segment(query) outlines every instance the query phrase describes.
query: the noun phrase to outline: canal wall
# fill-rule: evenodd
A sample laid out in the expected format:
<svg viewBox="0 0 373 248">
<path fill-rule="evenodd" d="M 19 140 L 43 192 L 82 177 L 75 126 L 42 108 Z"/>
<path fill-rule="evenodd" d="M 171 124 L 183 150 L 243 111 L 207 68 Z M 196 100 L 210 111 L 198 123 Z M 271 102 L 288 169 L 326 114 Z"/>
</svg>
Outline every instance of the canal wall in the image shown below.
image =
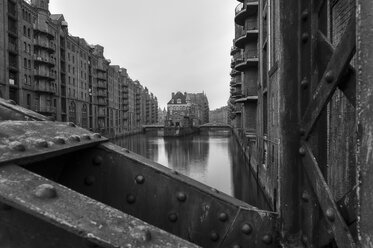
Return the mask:
<svg viewBox="0 0 373 248">
<path fill-rule="evenodd" d="M 268 188 L 266 184 L 266 178 L 260 171 L 260 167 L 257 158 L 256 144 L 256 140 L 252 138 L 248 138 L 245 133 L 243 129 L 232 128 L 232 132 L 239 144 L 239 146 L 244 154 L 246 158 L 247 163 L 252 171 L 253 174 L 258 184 L 261 189 L 266 200 L 271 208 L 271 210 L 275 211 L 275 206 L 272 202 L 272 198 L 270 192 L 268 192 Z"/>
<path fill-rule="evenodd" d="M 113 133 L 108 133 L 102 135 L 109 139 L 113 139 L 118 138 L 125 137 L 137 134 L 143 133 L 145 131 L 141 128 L 137 128 L 139 129 L 136 129 L 128 131 L 124 131 L 124 132 L 119 134 Z"/>
</svg>

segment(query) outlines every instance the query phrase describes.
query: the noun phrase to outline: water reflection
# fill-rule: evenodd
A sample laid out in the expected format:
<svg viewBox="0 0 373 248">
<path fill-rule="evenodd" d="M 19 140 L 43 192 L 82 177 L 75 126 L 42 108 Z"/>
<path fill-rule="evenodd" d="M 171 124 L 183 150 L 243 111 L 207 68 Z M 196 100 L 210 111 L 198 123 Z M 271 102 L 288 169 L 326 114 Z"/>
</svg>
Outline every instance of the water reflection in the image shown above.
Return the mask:
<svg viewBox="0 0 373 248">
<path fill-rule="evenodd" d="M 142 134 L 115 140 L 113 142 L 120 146 L 125 147 L 154 161 L 177 171 L 196 180 L 208 185 L 257 207 L 264 209 L 269 209 L 268 205 L 260 188 L 257 184 L 255 178 L 246 162 L 245 157 L 240 148 L 238 143 L 229 131 L 220 131 L 218 132 L 209 132 L 197 135 L 175 138 L 166 138 L 159 136 L 155 133 L 149 134 Z"/>
</svg>

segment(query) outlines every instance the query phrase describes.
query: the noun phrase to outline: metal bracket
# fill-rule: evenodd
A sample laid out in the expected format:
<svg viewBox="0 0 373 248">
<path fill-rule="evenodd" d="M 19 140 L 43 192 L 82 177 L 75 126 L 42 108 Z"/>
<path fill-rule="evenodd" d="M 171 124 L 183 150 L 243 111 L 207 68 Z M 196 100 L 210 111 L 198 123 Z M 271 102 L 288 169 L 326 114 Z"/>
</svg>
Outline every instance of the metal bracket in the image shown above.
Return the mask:
<svg viewBox="0 0 373 248">
<path fill-rule="evenodd" d="M 96 145 L 101 142 L 109 140 L 98 134 L 94 134 L 82 128 L 78 127 L 72 123 L 63 123 L 44 121 L 4 121 L 0 123 L 0 165 L 5 163 L 16 162 L 20 164 L 24 164 L 33 162 L 43 160 L 49 157 Z"/>
<path fill-rule="evenodd" d="M 71 190 L 65 187 L 20 167 L 15 165 L 5 165 L 0 168 L 0 201 L 10 206 L 32 215 L 46 222 L 54 225 L 87 241 L 90 246 L 78 246 L 81 247 L 173 247 L 199 247 L 184 240 L 148 224 L 140 220 L 94 200 Z M 36 247 L 32 242 L 40 242 L 34 239 L 32 233 L 38 233 L 38 226 L 34 226 L 32 231 L 28 235 L 28 242 L 31 247 Z M 58 247 L 78 247 L 68 245 L 71 240 L 57 239 L 60 237 L 54 237 Z M 0 244 L 6 244 L 9 238 L 0 234 Z M 7 218 L 15 218 L 18 217 L 8 212 L 12 210 L 7 207 L 8 211 Z M 55 245 L 44 243 L 41 247 L 56 247 Z M 48 236 L 48 230 L 42 234 Z M 23 227 L 19 232 L 26 232 Z M 4 218 L 1 218 L 2 229 Z M 49 240 L 52 237 L 44 237 Z M 11 246 L 6 245 L 6 247 L 15 247 Z"/>
</svg>

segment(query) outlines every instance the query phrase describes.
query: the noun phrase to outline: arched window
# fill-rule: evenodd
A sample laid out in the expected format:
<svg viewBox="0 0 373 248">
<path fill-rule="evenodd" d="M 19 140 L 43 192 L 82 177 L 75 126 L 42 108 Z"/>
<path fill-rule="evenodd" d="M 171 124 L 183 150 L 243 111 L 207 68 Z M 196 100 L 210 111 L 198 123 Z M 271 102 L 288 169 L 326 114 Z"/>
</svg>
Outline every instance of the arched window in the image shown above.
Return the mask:
<svg viewBox="0 0 373 248">
<path fill-rule="evenodd" d="M 84 104 L 82 108 L 82 115 L 81 113 L 82 117 L 81 115 L 82 123 L 82 127 L 88 129 L 88 113 L 86 104 Z"/>
<path fill-rule="evenodd" d="M 75 102 L 72 101 L 69 106 L 69 121 L 75 123 L 76 123 L 76 107 Z"/>
</svg>

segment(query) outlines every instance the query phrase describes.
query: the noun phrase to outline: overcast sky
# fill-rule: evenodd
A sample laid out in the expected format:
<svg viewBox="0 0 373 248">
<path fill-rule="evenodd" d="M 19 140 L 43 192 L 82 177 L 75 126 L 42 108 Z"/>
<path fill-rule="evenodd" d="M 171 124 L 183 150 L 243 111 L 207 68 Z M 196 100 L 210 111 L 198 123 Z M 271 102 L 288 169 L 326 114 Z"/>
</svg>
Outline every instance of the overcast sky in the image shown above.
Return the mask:
<svg viewBox="0 0 373 248">
<path fill-rule="evenodd" d="M 175 0 L 140 1 L 132 0 L 50 0 L 50 13 L 55 14 L 63 14 L 69 25 L 69 31 L 72 35 L 84 38 L 90 44 L 99 44 L 105 46 L 105 57 L 121 67 L 127 68 L 129 74 L 132 79 L 138 80 L 157 96 L 160 107 L 165 107 L 171 96 L 171 92 L 184 91 L 193 93 L 205 91 L 209 100 L 211 110 L 226 105 L 229 96 L 230 66 L 230 50 L 234 36 L 234 9 L 238 2 L 233 0 L 189 0 L 185 1 Z"/>
</svg>

